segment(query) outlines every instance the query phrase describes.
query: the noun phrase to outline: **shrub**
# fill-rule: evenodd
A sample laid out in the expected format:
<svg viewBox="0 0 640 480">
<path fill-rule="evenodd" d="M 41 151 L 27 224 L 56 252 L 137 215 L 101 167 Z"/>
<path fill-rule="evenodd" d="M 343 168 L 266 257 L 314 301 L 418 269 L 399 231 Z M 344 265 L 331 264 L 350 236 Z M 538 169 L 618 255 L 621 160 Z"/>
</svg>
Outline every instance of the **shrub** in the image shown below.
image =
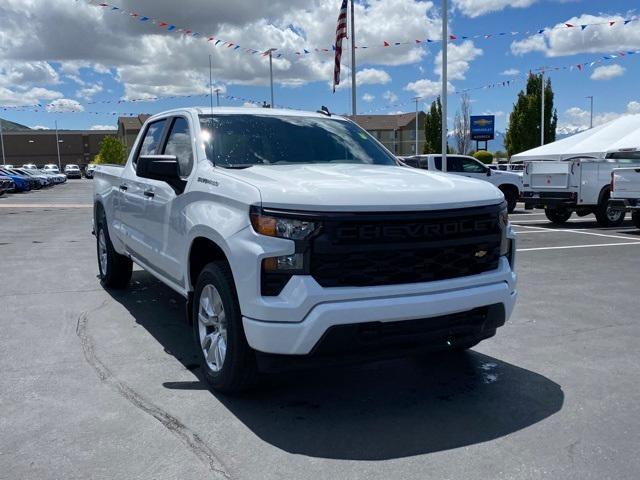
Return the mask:
<svg viewBox="0 0 640 480">
<path fill-rule="evenodd" d="M 480 161 L 485 164 L 491 164 L 493 161 L 493 154 L 490 152 L 481 150 L 474 153 L 473 156 Z"/>
<path fill-rule="evenodd" d="M 105 136 L 100 144 L 100 149 L 98 155 L 94 158 L 94 163 L 99 164 L 116 164 L 121 165 L 126 162 L 126 149 L 123 143 L 113 136 Z"/>
</svg>

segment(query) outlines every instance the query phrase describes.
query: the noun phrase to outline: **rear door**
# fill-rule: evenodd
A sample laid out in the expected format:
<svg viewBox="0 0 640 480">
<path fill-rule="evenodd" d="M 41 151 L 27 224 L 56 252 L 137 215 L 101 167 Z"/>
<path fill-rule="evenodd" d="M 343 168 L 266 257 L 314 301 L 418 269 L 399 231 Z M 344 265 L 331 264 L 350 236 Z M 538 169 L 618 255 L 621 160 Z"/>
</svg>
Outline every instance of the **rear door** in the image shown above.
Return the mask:
<svg viewBox="0 0 640 480">
<path fill-rule="evenodd" d="M 148 124 L 145 128 L 144 134 L 131 161 L 125 167 L 119 187 L 119 206 L 117 210 L 122 234 L 121 239 L 133 256 L 145 263 L 150 263 L 153 247 L 149 234 L 152 229 L 148 215 L 150 197 L 143 193 L 149 189 L 149 180 L 137 177 L 136 170 L 137 161 L 140 156 L 157 154 L 161 147 L 167 125 L 167 119 L 161 119 Z"/>
<path fill-rule="evenodd" d="M 155 262 L 153 266 L 159 273 L 178 284 L 182 284 L 180 276 L 183 270 L 180 264 L 181 249 L 184 245 L 181 241 L 186 232 L 186 219 L 184 210 L 183 193 L 174 191 L 171 186 L 164 182 L 146 179 L 147 185 L 143 194 L 147 196 L 146 211 L 148 230 L 144 233 L 153 252 Z M 194 164 L 194 157 L 193 128 L 187 116 L 177 116 L 168 120 L 167 131 L 157 153 L 176 156 L 180 166 L 180 175 L 183 180 L 189 180 Z"/>
</svg>

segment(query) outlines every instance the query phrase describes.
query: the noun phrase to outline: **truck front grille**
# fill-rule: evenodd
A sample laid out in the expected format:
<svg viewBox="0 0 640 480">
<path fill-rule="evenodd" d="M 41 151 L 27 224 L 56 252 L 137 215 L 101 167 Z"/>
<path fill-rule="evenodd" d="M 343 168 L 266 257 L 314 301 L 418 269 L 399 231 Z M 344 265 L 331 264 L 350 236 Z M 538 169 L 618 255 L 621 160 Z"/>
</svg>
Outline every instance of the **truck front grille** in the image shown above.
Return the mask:
<svg viewBox="0 0 640 480">
<path fill-rule="evenodd" d="M 322 232 L 312 240 L 310 252 L 310 273 L 322 287 L 375 286 L 435 281 L 473 275 L 496 269 L 498 265 L 501 235 L 498 216 L 501 206 L 496 206 L 444 211 L 408 213 L 385 213 L 354 215 L 338 215 L 323 222 Z"/>
</svg>

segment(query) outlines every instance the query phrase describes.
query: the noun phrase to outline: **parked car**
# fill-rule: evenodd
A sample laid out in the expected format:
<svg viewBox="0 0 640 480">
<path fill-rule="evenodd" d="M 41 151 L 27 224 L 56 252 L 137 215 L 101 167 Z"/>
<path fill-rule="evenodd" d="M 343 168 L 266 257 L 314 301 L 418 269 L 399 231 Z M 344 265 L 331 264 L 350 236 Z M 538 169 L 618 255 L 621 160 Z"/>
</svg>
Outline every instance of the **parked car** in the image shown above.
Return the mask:
<svg viewBox="0 0 640 480">
<path fill-rule="evenodd" d="M 45 166 L 44 164 L 43 170 L 47 171 L 52 173 L 59 174 L 60 172 L 58 165 L 54 164 L 46 164 Z"/>
<path fill-rule="evenodd" d="M 36 170 L 22 168 L 18 169 L 14 169 L 14 171 L 18 171 L 20 173 L 28 175 L 34 178 L 39 182 L 41 187 L 46 187 L 52 185 L 53 183 L 52 179 Z"/>
<path fill-rule="evenodd" d="M 612 171 L 611 192 L 611 196 L 610 205 L 612 209 L 627 212 L 631 212 L 633 224 L 640 229 L 640 165 L 636 168 L 617 168 Z"/>
<path fill-rule="evenodd" d="M 10 177 L 0 174 L 0 196 L 1 196 L 8 192 L 11 192 L 15 191 L 15 183 Z"/>
<path fill-rule="evenodd" d="M 186 298 L 195 347 L 202 366 L 202 376 L 214 390 L 233 391 L 247 386 L 263 362 L 303 363 L 333 355 L 405 355 L 427 350 L 465 350 L 494 335 L 510 316 L 516 300 L 515 235 L 510 226 L 503 194 L 488 182 L 399 166 L 395 157 L 374 138 L 350 120 L 329 114 L 274 109 L 208 108 L 175 109 L 147 119 L 124 166 L 98 165 L 94 180 L 94 223 L 100 279 L 106 288 L 125 288 L 130 281 L 134 261 Z"/>
<path fill-rule="evenodd" d="M 3 163 L 2 168 L 9 169 L 15 168 L 15 166 L 11 164 L 4 164 Z"/>
<path fill-rule="evenodd" d="M 37 169 L 37 165 L 32 163 L 28 163 L 30 164 L 24 164 L 23 163 L 22 168 L 26 169 L 30 169 L 34 170 Z"/>
<path fill-rule="evenodd" d="M 69 164 L 64 167 L 64 172 L 68 179 L 69 178 L 73 178 L 78 179 L 82 178 L 81 170 L 80 169 L 78 165 L 73 164 Z"/>
<path fill-rule="evenodd" d="M 624 221 L 626 211 L 612 208 L 609 202 L 611 195 L 611 176 L 614 168 L 635 166 L 640 167 L 640 157 L 636 151 L 618 151 L 608 153 L 604 159 L 576 157 L 555 161 L 526 161 L 524 176 L 524 200 L 526 209 L 543 208 L 549 221 L 559 225 L 566 223 L 574 212 L 581 217 L 594 213 L 599 226 L 605 227 L 620 226 Z"/>
<path fill-rule="evenodd" d="M 37 172 L 41 175 L 43 175 L 50 179 L 51 181 L 54 185 L 58 184 L 63 183 L 66 181 L 66 176 L 62 174 L 56 173 L 42 169 L 38 169 Z"/>
<path fill-rule="evenodd" d="M 0 174 L 9 177 L 14 183 L 16 192 L 20 192 L 29 191 L 33 188 L 35 183 L 37 183 L 35 179 L 17 173 L 12 170 L 0 168 Z"/>
<path fill-rule="evenodd" d="M 522 175 L 517 173 L 492 170 L 491 168 L 473 157 L 453 154 L 447 156 L 447 173 L 473 178 L 486 181 L 498 187 L 503 194 L 508 204 L 509 213 L 513 212 L 521 195 L 522 189 Z M 440 155 L 428 154 L 430 155 L 421 155 L 402 157 L 402 161 L 408 165 L 413 167 L 431 171 L 442 171 L 442 160 Z"/>
<path fill-rule="evenodd" d="M 94 164 L 89 164 L 86 169 L 85 172 L 85 177 L 89 179 L 92 179 L 94 175 L 94 172 L 96 168 L 96 165 Z"/>
</svg>

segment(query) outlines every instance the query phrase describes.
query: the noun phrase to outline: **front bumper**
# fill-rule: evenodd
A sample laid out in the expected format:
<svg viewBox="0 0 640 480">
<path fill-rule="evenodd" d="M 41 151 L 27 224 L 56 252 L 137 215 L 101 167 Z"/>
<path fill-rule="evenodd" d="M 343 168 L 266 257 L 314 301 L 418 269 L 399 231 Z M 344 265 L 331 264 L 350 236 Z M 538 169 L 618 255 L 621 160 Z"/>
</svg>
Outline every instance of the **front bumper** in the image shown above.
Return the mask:
<svg viewBox="0 0 640 480">
<path fill-rule="evenodd" d="M 572 208 L 577 206 L 577 192 L 536 192 L 526 191 L 523 193 L 522 200 L 525 205 L 525 209 L 529 210 L 536 208 Z"/>
</svg>

